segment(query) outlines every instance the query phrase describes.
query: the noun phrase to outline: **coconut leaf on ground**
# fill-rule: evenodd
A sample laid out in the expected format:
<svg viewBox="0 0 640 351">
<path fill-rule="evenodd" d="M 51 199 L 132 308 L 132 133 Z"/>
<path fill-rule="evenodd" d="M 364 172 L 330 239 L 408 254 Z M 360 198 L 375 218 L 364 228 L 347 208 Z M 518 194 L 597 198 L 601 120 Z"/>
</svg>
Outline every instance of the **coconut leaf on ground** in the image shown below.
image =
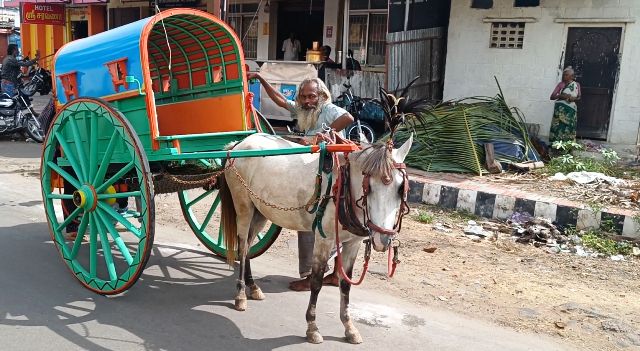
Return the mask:
<svg viewBox="0 0 640 351">
<path fill-rule="evenodd" d="M 423 124 L 410 119 L 395 135 L 396 143 L 404 142 L 409 138 L 410 132 L 414 132 L 414 146 L 404 161 L 410 166 L 433 172 L 471 172 L 481 175 L 487 172 L 484 166 L 485 156 L 484 143 L 506 143 L 522 147 L 523 157 L 518 158 L 495 150 L 495 159 L 502 163 L 519 162 L 526 161 L 531 152 L 537 156 L 529 138 L 522 114 L 517 108 L 511 108 L 507 105 L 500 88 L 495 98 L 483 97 L 466 98 L 454 101 L 448 101 L 426 108 Z"/>
</svg>

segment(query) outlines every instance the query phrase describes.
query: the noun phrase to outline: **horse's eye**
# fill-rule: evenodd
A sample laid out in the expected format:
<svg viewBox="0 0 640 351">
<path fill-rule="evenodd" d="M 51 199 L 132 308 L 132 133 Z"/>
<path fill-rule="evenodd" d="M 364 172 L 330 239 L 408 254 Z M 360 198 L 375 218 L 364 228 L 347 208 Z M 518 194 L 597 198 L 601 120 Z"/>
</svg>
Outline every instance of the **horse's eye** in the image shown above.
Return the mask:
<svg viewBox="0 0 640 351">
<path fill-rule="evenodd" d="M 398 189 L 398 193 L 401 195 L 403 195 L 404 189 L 404 182 L 403 182 Z"/>
</svg>

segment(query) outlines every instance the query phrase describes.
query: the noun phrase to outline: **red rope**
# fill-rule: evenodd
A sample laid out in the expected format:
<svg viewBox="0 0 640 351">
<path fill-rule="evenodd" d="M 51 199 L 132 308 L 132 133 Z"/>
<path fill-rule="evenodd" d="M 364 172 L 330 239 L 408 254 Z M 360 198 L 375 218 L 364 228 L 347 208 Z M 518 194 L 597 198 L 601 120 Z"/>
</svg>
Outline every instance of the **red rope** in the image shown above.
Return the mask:
<svg viewBox="0 0 640 351">
<path fill-rule="evenodd" d="M 257 114 L 257 112 L 254 105 L 253 106 L 254 93 L 248 91 L 245 102 L 247 104 L 246 107 L 246 113 L 253 117 L 253 121 L 256 129 L 258 133 L 264 133 L 264 132 L 261 125 L 260 124 Z"/>
<path fill-rule="evenodd" d="M 395 250 L 393 247 L 389 247 L 388 264 L 388 273 L 389 277 L 393 277 L 397 264 L 398 263 L 393 260 L 392 251 Z"/>
</svg>

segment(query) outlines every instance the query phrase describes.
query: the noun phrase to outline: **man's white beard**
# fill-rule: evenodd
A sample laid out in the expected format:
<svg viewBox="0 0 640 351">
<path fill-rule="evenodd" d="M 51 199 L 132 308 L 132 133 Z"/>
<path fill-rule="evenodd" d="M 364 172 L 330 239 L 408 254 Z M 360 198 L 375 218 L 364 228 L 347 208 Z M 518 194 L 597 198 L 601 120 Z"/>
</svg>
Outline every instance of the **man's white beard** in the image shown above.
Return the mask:
<svg viewBox="0 0 640 351">
<path fill-rule="evenodd" d="M 306 132 L 315 129 L 318 118 L 321 112 L 324 105 L 324 101 L 319 101 L 316 107 L 312 109 L 308 110 L 303 108 L 297 101 L 295 106 L 296 108 L 297 121 L 299 130 L 303 130 Z"/>
</svg>

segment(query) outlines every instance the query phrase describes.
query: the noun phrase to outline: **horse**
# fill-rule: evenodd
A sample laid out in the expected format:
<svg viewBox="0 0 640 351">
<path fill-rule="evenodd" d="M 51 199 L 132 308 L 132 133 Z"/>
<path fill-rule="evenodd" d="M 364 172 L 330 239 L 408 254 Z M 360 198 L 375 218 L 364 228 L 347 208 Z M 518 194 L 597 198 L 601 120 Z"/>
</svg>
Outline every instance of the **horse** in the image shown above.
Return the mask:
<svg viewBox="0 0 640 351">
<path fill-rule="evenodd" d="M 311 231 L 315 216 L 303 209 L 292 211 L 283 211 L 268 205 L 291 206 L 307 203 L 313 196 L 320 155 L 316 153 L 262 157 L 238 158 L 227 162 L 233 162 L 233 168 L 228 168 L 218 179 L 221 202 L 221 218 L 228 261 L 232 265 L 235 258 L 232 254 L 237 252 L 240 268 L 234 307 L 241 312 L 247 309 L 246 285 L 250 287 L 250 298 L 261 301 L 266 297 L 252 278 L 248 250 L 260 230 L 269 221 L 284 228 L 299 231 Z M 367 234 L 375 252 L 387 252 L 400 228 L 402 216 L 409 211 L 406 199 L 409 184 L 403 162 L 412 145 L 412 135 L 400 148 L 394 149 L 392 143 L 362 144 L 362 149 L 347 155 L 339 154 L 333 160 L 349 169 L 348 176 L 342 178 L 346 183 L 343 189 L 350 192 L 353 202 L 345 202 L 357 220 L 353 218 Z M 350 343 L 362 343 L 362 337 L 352 322 L 349 313 L 349 295 L 351 285 L 342 274 L 351 279 L 354 264 L 361 244 L 364 238 L 345 230 L 342 225 L 336 225 L 336 203 L 329 201 L 320 225 L 326 238 L 316 232 L 313 260 L 310 301 L 306 312 L 307 330 L 307 340 L 312 343 L 320 343 L 324 340 L 316 325 L 316 304 L 322 285 L 324 270 L 332 249 L 336 244 L 336 229 L 342 246 L 343 272 L 340 276 L 340 318 L 345 328 L 345 336 Z M 235 150 L 254 150 L 294 147 L 298 145 L 281 138 L 264 134 L 253 134 L 237 144 L 227 146 Z M 338 179 L 338 165 L 333 164 L 332 179 Z M 323 184 L 327 185 L 327 176 L 323 174 Z"/>
</svg>

